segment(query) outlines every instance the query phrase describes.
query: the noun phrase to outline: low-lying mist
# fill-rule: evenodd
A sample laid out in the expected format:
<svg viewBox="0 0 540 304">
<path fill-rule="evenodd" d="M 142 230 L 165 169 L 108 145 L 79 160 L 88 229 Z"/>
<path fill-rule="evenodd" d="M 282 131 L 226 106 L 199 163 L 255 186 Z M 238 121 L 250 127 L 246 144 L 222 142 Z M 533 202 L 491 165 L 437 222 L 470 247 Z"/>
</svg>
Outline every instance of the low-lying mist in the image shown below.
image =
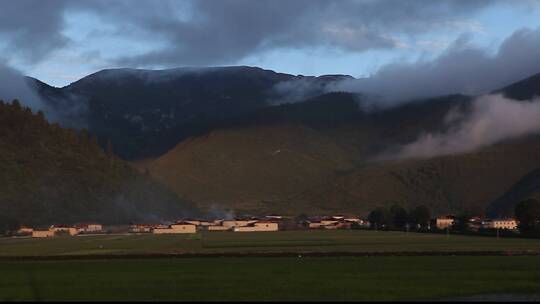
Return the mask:
<svg viewBox="0 0 540 304">
<path fill-rule="evenodd" d="M 33 112 L 42 111 L 49 122 L 57 122 L 63 126 L 78 129 L 87 128 L 88 98 L 74 94 L 64 94 L 60 96 L 51 96 L 46 100 L 39 95 L 37 85 L 32 85 L 30 80 L 25 78 L 21 72 L 5 64 L 0 62 L 0 99 L 6 102 L 10 102 L 16 99 L 24 106 L 29 107 Z"/>
<path fill-rule="evenodd" d="M 445 121 L 449 131 L 438 133 L 426 133 L 421 135 L 414 141 L 399 148 L 397 152 L 387 152 L 378 157 L 377 160 L 391 159 L 424 158 L 470 152 L 505 140 L 533 134 L 540 133 L 540 98 L 529 101 L 519 101 L 506 98 L 499 94 L 481 96 L 474 100 L 470 109 L 467 113 L 451 111 L 447 114 Z"/>
<path fill-rule="evenodd" d="M 0 99 L 10 103 L 12 100 L 17 99 L 25 106 L 29 107 L 35 111 L 40 111 L 49 112 L 45 102 L 40 98 L 34 89 L 30 87 L 22 74 L 17 70 L 1 62 L 0 63 Z"/>
</svg>

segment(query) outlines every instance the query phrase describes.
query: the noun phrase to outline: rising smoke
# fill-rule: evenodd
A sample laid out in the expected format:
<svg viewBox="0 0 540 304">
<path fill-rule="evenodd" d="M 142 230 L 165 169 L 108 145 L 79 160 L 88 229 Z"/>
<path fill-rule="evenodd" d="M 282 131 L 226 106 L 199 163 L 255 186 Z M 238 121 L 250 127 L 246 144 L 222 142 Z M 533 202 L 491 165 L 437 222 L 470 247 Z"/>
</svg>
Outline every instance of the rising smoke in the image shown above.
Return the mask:
<svg viewBox="0 0 540 304">
<path fill-rule="evenodd" d="M 540 132 L 540 99 L 529 101 L 518 101 L 506 98 L 498 94 L 482 96 L 473 101 L 472 107 L 469 113 L 457 113 L 451 110 L 447 115 L 445 123 L 450 125 L 448 131 L 443 133 L 431 133 L 423 134 L 415 141 L 401 147 L 397 153 L 385 153 L 378 159 L 430 158 L 430 157 L 469 152 L 506 140 Z"/>
</svg>

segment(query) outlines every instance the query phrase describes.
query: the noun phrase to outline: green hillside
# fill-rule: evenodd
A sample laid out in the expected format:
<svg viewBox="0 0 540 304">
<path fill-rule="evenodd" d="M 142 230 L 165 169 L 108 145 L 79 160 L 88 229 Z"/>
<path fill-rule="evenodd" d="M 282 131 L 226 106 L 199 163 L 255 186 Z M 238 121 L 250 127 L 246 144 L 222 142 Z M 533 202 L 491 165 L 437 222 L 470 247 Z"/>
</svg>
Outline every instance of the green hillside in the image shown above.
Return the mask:
<svg viewBox="0 0 540 304">
<path fill-rule="evenodd" d="M 78 134 L 70 129 L 64 129 L 55 124 L 49 124 L 41 113 L 33 114 L 30 109 L 22 107 L 16 101 L 11 104 L 0 103 L 0 183 L 0 222 L 34 225 L 57 223 L 71 223 L 79 221 L 99 221 L 110 223 L 169 218 L 195 212 L 193 206 L 151 179 L 139 173 L 127 163 L 114 156 L 104 153 L 93 138 L 83 131 Z"/>
<path fill-rule="evenodd" d="M 334 93 L 321 96 L 302 104 L 286 105 L 261 111 L 250 120 L 238 121 L 238 126 L 225 128 L 185 141 L 158 159 L 139 163 L 141 170 L 145 168 L 175 191 L 205 207 L 217 205 L 251 213 L 277 212 L 284 213 L 311 213 L 352 212 L 365 214 L 377 206 L 397 203 L 410 207 L 422 204 L 430 206 L 434 213 L 459 212 L 466 209 L 476 213 L 483 213 L 488 205 L 506 191 L 526 173 L 540 165 L 540 139 L 532 137 L 499 144 L 473 153 L 424 159 L 413 159 L 400 161 L 372 162 L 373 158 L 383 151 L 414 140 L 423 132 L 445 131 L 444 119 L 449 110 L 459 108 L 466 111 L 472 99 L 461 94 L 421 100 L 387 110 L 371 113 L 358 110 L 351 113 L 363 101 L 349 94 Z M 331 114 L 324 116 L 325 111 Z"/>
<path fill-rule="evenodd" d="M 540 199 L 540 169 L 536 168 L 526 174 L 503 195 L 491 203 L 488 209 L 488 213 L 493 216 L 507 216 L 513 214 L 516 204 L 529 198 L 533 198 Z"/>
<path fill-rule="evenodd" d="M 472 153 L 424 159 L 414 159 L 381 163 L 369 163 L 323 187 L 319 186 L 281 203 L 281 209 L 297 206 L 308 206 L 316 212 L 334 212 L 345 210 L 364 214 L 376 206 L 388 206 L 395 203 L 410 207 L 422 204 L 431 208 L 436 214 L 457 213 L 465 210 L 482 215 L 491 202 L 503 194 L 527 172 L 540 165 L 540 138 L 530 138 L 516 142 L 501 144 Z"/>
<path fill-rule="evenodd" d="M 264 213 L 264 201 L 280 200 L 317 185 L 331 182 L 339 172 L 353 169 L 349 155 L 329 138 L 308 127 L 296 125 L 277 125 L 215 131 L 205 136 L 184 141 L 168 153 L 152 162 L 138 164 L 141 169 L 148 168 L 151 175 L 158 178 L 173 189 L 205 207 L 216 205 L 241 209 L 254 209 Z"/>
<path fill-rule="evenodd" d="M 264 100 L 266 87 L 291 77 L 266 71 L 241 68 L 207 75 L 217 87 L 207 92 L 197 86 L 191 87 L 186 74 L 170 83 L 171 93 L 177 84 L 183 83 L 180 92 L 198 97 L 180 112 L 190 117 L 158 131 L 144 134 L 144 140 L 129 148 L 138 155 L 154 155 L 160 150 L 172 148 L 160 156 L 135 162 L 141 173 L 146 172 L 178 195 L 194 202 L 203 209 L 226 208 L 257 214 L 270 212 L 289 213 L 313 213 L 352 212 L 365 214 L 377 206 L 397 203 L 410 207 L 422 204 L 430 206 L 434 213 L 452 213 L 466 210 L 481 214 L 526 174 L 540 165 L 540 139 L 532 137 L 506 142 L 471 153 L 424 159 L 413 159 L 398 161 L 372 162 L 374 158 L 415 140 L 422 134 L 444 132 L 466 117 L 475 97 L 458 94 L 414 100 L 383 109 L 374 109 L 374 97 L 344 92 L 325 93 L 299 102 L 270 106 Z M 107 71 L 108 77 L 98 77 L 103 71 L 69 87 L 82 89 L 89 94 L 106 94 L 90 103 L 117 107 L 118 113 L 137 105 L 141 113 L 159 112 L 150 100 L 157 88 L 141 82 L 146 71 Z M 515 99 L 526 100 L 539 94 L 538 74 L 497 91 Z M 118 133 L 110 137 L 115 148 L 143 135 L 129 132 L 115 123 L 107 126 L 107 134 Z M 221 96 L 222 86 L 233 85 L 239 104 L 219 101 L 214 96 Z M 128 106 L 129 98 L 123 95 L 127 87 L 135 87 L 146 92 L 143 99 L 139 100 L 140 94 L 132 95 L 139 101 Z M 489 210 L 506 213 L 511 203 L 495 203 Z M 253 88 L 243 79 L 266 79 Z M 452 124 L 446 123 L 450 111 L 466 115 L 456 115 Z M 155 152 L 139 154 L 142 146 Z M 156 116 L 144 120 L 159 125 Z M 245 87 L 255 95 L 242 96 Z M 166 102 L 174 103 L 179 99 L 162 97 Z M 192 116 L 191 110 L 205 115 Z M 36 182 L 33 188 L 44 183 Z M 114 174 L 107 174 L 114 181 Z M 112 81 L 121 79 L 133 81 Z"/>
</svg>

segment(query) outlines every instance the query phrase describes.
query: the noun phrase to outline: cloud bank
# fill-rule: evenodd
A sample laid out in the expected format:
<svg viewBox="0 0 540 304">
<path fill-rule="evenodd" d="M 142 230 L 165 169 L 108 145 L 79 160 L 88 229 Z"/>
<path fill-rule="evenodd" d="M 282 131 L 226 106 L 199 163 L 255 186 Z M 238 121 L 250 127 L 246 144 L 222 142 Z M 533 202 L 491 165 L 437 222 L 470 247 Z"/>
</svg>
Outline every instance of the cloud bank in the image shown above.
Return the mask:
<svg viewBox="0 0 540 304">
<path fill-rule="evenodd" d="M 6 41 L 5 51 L 17 51 L 16 55 L 35 63 L 55 50 L 68 48 L 73 46 L 66 29 L 69 25 L 66 16 L 73 14 L 85 14 L 83 19 L 90 15 L 98 19 L 98 24 L 89 24 L 85 26 L 101 26 L 90 35 L 114 37 L 138 42 L 142 40 L 155 47 L 140 54 L 117 57 L 115 64 L 141 67 L 158 65 L 165 66 L 230 64 L 263 51 L 281 48 L 294 49 L 321 47 L 335 48 L 350 52 L 361 52 L 369 50 L 398 48 L 404 46 L 399 36 L 412 36 L 440 29 L 447 29 L 459 24 L 467 24 L 467 18 L 500 2 L 499 0 L 472 0 L 464 1 L 442 0 L 437 1 L 423 0 L 294 0 L 260 0 L 180 1 L 84 0 L 78 1 L 56 0 L 20 0 L 3 2 L 0 11 L 0 37 Z"/>
<path fill-rule="evenodd" d="M 470 152 L 502 141 L 531 134 L 540 133 L 540 99 L 529 101 L 518 101 L 506 98 L 499 94 L 482 96 L 473 101 L 471 113 L 462 113 L 456 124 L 456 112 L 450 111 L 446 118 L 446 124 L 455 124 L 445 133 L 429 133 L 421 135 L 417 140 L 400 148 L 398 153 L 386 154 L 380 158 L 385 159 L 427 158 L 438 156 Z"/>
<path fill-rule="evenodd" d="M 433 61 L 420 61 L 413 63 L 395 63 L 384 66 L 377 72 L 369 78 L 342 81 L 330 89 L 357 92 L 377 95 L 383 97 L 378 102 L 378 106 L 383 107 L 392 106 L 414 98 L 420 98 L 458 93 L 469 95 L 476 95 L 489 93 L 502 87 L 540 72 L 540 61 L 537 56 L 540 52 L 540 28 L 518 30 L 503 41 L 495 55 L 490 55 L 486 51 L 470 46 L 467 41 L 466 37 L 461 37 L 444 53 Z"/>
</svg>

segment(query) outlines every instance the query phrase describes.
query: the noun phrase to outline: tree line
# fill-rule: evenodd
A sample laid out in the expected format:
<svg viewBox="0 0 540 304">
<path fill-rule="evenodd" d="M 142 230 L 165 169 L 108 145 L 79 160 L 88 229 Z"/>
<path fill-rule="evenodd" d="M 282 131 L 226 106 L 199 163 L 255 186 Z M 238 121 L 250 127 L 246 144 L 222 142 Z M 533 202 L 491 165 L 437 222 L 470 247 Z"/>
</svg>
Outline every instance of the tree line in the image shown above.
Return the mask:
<svg viewBox="0 0 540 304">
<path fill-rule="evenodd" d="M 371 229 L 394 230 L 400 230 L 409 229 L 418 230 L 437 229 L 437 227 L 431 227 L 431 213 L 429 208 L 423 205 L 418 206 L 412 209 L 408 210 L 397 204 L 395 204 L 390 207 L 379 207 L 371 211 L 368 216 Z M 518 203 L 515 207 L 514 214 L 515 218 L 518 223 L 518 230 L 522 235 L 533 236 L 540 236 L 540 201 L 533 198 L 529 198 Z M 489 230 L 482 227 L 475 227 L 471 220 L 473 217 L 469 212 L 463 212 L 454 217 L 454 221 L 450 228 L 451 230 L 464 233 L 482 230 Z"/>
<path fill-rule="evenodd" d="M 430 209 L 423 205 L 418 206 L 410 210 L 408 210 L 397 204 L 395 204 L 388 208 L 379 207 L 371 211 L 368 216 L 368 220 L 373 229 L 393 230 L 400 230 L 410 228 L 420 230 L 426 229 L 430 226 L 431 214 Z"/>
</svg>

